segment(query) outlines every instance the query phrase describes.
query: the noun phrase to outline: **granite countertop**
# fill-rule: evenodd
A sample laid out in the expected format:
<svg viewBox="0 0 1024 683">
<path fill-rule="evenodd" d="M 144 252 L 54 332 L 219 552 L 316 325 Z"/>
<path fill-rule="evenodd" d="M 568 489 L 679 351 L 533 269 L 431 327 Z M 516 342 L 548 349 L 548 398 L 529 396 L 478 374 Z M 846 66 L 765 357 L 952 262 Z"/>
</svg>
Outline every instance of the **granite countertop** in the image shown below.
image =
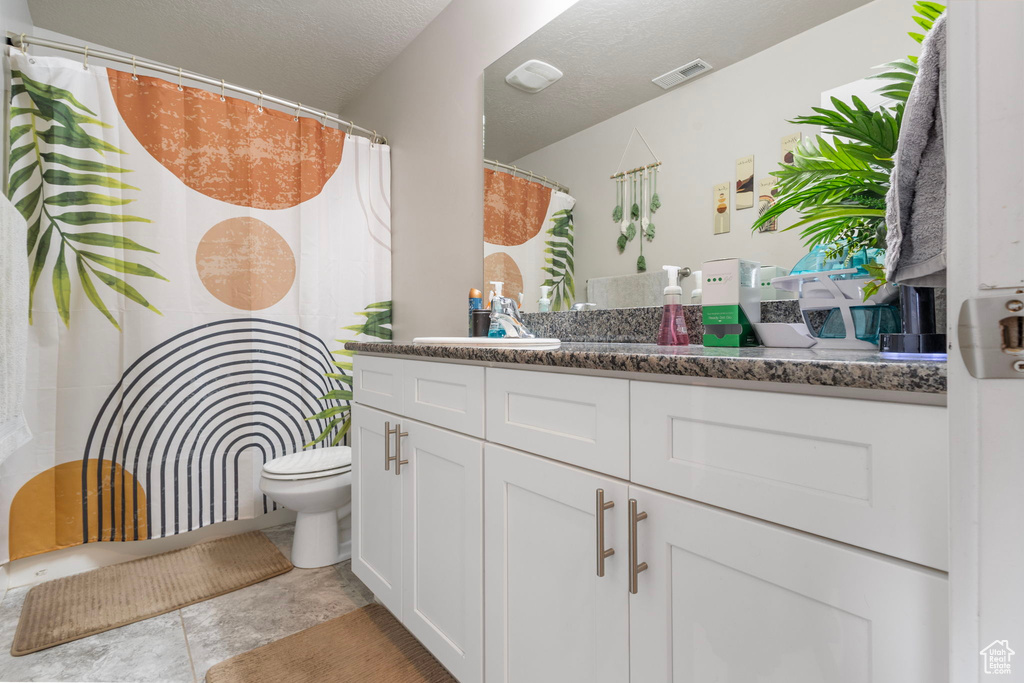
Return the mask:
<svg viewBox="0 0 1024 683">
<path fill-rule="evenodd" d="M 843 350 L 787 349 L 758 347 L 741 349 L 697 346 L 667 347 L 647 344 L 575 342 L 563 343 L 558 350 L 475 348 L 460 346 L 430 346 L 396 342 L 348 342 L 344 348 L 357 352 L 497 363 L 507 363 L 608 371 L 620 371 L 709 378 L 934 394 L 946 394 L 946 361 L 883 359 L 878 352 Z"/>
</svg>

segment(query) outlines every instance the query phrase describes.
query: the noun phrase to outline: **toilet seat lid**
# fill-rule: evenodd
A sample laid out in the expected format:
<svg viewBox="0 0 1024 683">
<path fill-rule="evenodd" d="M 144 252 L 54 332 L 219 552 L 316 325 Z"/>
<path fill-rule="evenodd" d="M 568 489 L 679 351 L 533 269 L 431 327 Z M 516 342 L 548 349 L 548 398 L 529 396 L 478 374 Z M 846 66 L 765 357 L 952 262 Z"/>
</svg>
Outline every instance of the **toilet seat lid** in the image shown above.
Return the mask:
<svg viewBox="0 0 1024 683">
<path fill-rule="evenodd" d="M 351 466 L 351 448 L 347 446 L 338 446 L 314 449 L 290 454 L 269 461 L 263 467 L 263 473 L 267 475 L 275 475 L 279 477 L 297 477 L 301 475 L 314 475 L 321 476 L 348 471 Z"/>
</svg>

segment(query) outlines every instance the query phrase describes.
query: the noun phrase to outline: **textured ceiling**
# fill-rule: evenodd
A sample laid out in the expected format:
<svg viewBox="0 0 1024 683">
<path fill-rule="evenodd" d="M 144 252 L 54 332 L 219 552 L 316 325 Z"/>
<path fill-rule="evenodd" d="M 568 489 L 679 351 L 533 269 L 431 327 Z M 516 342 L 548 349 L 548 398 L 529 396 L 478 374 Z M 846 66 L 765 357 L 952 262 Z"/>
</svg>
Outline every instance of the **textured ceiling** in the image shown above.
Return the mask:
<svg viewBox="0 0 1024 683">
<path fill-rule="evenodd" d="M 225 80 L 327 111 L 338 112 L 381 71 L 435 18 L 451 0 L 28 0 L 34 25 L 68 35 L 81 42 L 100 45 Z"/>
<path fill-rule="evenodd" d="M 866 3 L 869 0 L 646 0 L 642 4 L 631 0 L 581 0 L 485 70 L 486 157 L 510 162 L 667 92 L 650 80 L 700 57 L 712 65 L 712 73 Z M 563 78 L 542 92 L 530 95 L 505 84 L 504 77 L 527 59 L 541 59 L 564 71 Z M 765 78 L 780 78 L 781 74 L 766 74 Z M 675 87 L 684 89 L 689 81 Z"/>
</svg>

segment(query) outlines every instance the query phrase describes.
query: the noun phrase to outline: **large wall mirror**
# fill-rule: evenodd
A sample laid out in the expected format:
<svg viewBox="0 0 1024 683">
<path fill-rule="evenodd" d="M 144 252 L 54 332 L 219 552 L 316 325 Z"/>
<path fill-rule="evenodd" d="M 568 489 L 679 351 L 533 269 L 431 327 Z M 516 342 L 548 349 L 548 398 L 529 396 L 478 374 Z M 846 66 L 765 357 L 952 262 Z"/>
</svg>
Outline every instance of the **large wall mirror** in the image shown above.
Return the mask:
<svg viewBox="0 0 1024 683">
<path fill-rule="evenodd" d="M 581 0 L 485 70 L 485 281 L 504 281 L 504 294 L 522 298 L 524 311 L 537 311 L 543 284 L 551 285 L 551 310 L 565 310 L 574 303 L 593 302 L 604 308 L 660 305 L 666 264 L 693 269 L 681 283 L 687 301 L 703 261 L 740 256 L 788 272 L 807 251 L 793 216 L 783 216 L 771 230 L 751 231 L 752 223 L 772 200 L 772 175 L 793 144 L 820 134 L 820 128 L 787 123 L 836 95 L 846 99 L 855 94 L 874 107 L 880 82 L 866 79 L 876 66 L 905 56 L 918 47 L 909 39 L 911 3 L 900 0 L 656 0 L 642 4 L 625 0 Z M 629 215 L 635 203 L 640 215 Z"/>
</svg>

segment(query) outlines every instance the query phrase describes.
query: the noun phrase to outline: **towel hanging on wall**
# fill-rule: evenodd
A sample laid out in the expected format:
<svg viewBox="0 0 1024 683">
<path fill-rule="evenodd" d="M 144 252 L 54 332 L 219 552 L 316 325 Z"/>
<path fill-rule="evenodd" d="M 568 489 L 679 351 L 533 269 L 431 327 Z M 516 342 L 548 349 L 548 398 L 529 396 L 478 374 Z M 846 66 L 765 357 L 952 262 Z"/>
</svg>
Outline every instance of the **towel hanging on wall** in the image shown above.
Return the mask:
<svg viewBox="0 0 1024 683">
<path fill-rule="evenodd" d="M 919 71 L 908 99 L 900 132 L 890 188 L 886 198 L 887 247 L 886 260 L 886 276 L 889 281 L 914 286 L 941 287 L 946 285 L 946 167 L 944 141 L 946 85 L 946 14 L 936 20 L 923 42 L 918 67 Z"/>
</svg>

